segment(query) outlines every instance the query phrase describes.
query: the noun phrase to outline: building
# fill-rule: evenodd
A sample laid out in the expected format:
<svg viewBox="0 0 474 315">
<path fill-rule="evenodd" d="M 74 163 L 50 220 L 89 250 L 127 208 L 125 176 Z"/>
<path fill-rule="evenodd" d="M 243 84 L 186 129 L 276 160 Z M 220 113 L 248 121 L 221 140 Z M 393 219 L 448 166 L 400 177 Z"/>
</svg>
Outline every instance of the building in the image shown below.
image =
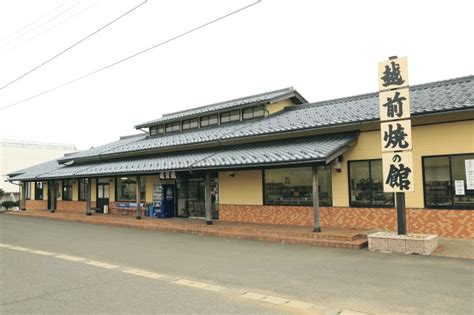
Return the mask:
<svg viewBox="0 0 474 315">
<path fill-rule="evenodd" d="M 76 147 L 74 145 L 66 144 L 48 143 L 27 141 L 0 139 L 0 171 L 2 175 L 2 179 L 0 181 L 0 187 L 5 193 L 3 199 L 15 201 L 19 199 L 19 186 L 7 181 L 7 174 L 16 170 L 29 167 L 38 163 L 61 157 L 65 154 L 77 151 Z"/>
<path fill-rule="evenodd" d="M 142 212 L 146 204 L 154 202 L 171 215 L 183 217 L 205 217 L 208 224 L 215 220 L 313 226 L 314 214 L 318 207 L 321 226 L 396 230 L 396 213 L 394 195 L 383 191 L 378 93 L 366 94 L 309 104 L 293 87 L 164 115 L 160 118 L 137 125 L 136 129 L 146 131 L 93 149 L 73 154 L 10 174 L 10 180 L 23 183 L 26 209 L 32 209 L 85 212 L 89 202 L 98 213 L 108 209 L 113 213 L 136 214 L 137 204 Z M 409 87 L 411 102 L 415 192 L 406 194 L 408 232 L 433 233 L 449 237 L 470 238 L 474 236 L 473 220 L 474 196 L 471 173 L 466 175 L 466 167 L 474 158 L 474 76 L 459 78 Z M 455 183 L 464 185 L 462 191 L 454 188 Z"/>
</svg>

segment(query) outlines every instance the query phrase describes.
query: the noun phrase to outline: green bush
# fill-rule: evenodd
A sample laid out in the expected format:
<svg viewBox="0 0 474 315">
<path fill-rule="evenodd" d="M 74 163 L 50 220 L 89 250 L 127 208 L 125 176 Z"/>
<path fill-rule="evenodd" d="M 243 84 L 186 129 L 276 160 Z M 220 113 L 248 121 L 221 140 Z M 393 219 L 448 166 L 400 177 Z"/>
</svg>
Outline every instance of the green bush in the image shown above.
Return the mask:
<svg viewBox="0 0 474 315">
<path fill-rule="evenodd" d="M 3 207 L 7 209 L 7 210 L 16 206 L 17 206 L 17 202 L 9 201 L 3 201 L 2 204 Z"/>
</svg>

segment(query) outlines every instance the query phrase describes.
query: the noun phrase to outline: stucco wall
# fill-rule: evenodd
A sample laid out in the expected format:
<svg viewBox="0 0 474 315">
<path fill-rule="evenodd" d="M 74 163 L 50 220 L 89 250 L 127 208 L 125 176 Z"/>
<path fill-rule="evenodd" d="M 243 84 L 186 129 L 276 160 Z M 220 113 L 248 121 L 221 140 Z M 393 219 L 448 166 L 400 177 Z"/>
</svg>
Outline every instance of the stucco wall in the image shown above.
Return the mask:
<svg viewBox="0 0 474 315">
<path fill-rule="evenodd" d="M 252 170 L 248 171 L 234 171 L 234 177 L 230 176 L 228 172 L 219 172 L 219 204 L 235 204 L 258 205 L 263 205 L 263 199 L 262 176 L 262 170 Z"/>
</svg>

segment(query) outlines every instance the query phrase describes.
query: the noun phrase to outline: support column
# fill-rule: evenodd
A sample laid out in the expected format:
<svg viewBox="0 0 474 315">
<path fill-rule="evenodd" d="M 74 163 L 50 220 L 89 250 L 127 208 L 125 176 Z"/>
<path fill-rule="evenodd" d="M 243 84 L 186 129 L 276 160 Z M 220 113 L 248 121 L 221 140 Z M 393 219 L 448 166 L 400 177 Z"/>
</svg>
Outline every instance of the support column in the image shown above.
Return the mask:
<svg viewBox="0 0 474 315">
<path fill-rule="evenodd" d="M 313 225 L 313 232 L 321 232 L 319 213 L 319 195 L 318 166 L 313 164 L 312 169 L 312 184 L 313 206 L 313 212 L 314 216 Z"/>
<path fill-rule="evenodd" d="M 52 192 L 51 207 L 51 212 L 54 213 L 56 209 L 57 205 L 57 196 L 56 187 L 56 183 L 55 181 L 51 181 L 52 185 L 51 192 Z"/>
<path fill-rule="evenodd" d="M 406 235 L 407 231 L 406 220 L 405 197 L 405 193 L 401 192 L 397 192 L 396 194 L 397 210 L 397 219 L 398 235 Z"/>
<path fill-rule="evenodd" d="M 20 185 L 21 196 L 20 201 L 20 210 L 26 210 L 26 202 L 25 189 L 25 182 L 21 182 Z M 30 184 L 28 183 L 26 183 L 26 184 Z"/>
<path fill-rule="evenodd" d="M 211 225 L 213 224 L 212 218 L 212 214 L 211 193 L 211 172 L 207 170 L 206 174 L 205 185 L 205 210 L 206 224 Z"/>
<path fill-rule="evenodd" d="M 137 176 L 136 179 L 137 180 L 136 185 L 136 220 L 141 219 L 140 202 L 140 176 Z"/>
<path fill-rule="evenodd" d="M 87 216 L 91 216 L 91 180 L 92 179 L 89 178 L 85 179 L 86 183 L 86 214 Z M 80 186 L 80 181 L 79 184 Z"/>
</svg>

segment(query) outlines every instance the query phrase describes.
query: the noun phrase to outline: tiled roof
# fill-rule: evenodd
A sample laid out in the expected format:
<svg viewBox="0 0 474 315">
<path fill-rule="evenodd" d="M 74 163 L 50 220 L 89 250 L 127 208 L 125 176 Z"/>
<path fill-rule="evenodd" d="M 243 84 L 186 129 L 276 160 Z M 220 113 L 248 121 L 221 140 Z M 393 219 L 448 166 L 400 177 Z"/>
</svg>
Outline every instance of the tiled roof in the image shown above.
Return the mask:
<svg viewBox="0 0 474 315">
<path fill-rule="evenodd" d="M 121 153 L 134 152 L 141 154 L 148 150 L 174 147 L 184 145 L 199 144 L 228 139 L 243 138 L 250 136 L 256 136 L 300 130 L 323 128 L 337 125 L 370 121 L 375 121 L 379 119 L 378 102 L 378 93 L 371 93 L 362 95 L 290 107 L 265 118 L 240 122 L 232 124 L 227 124 L 178 133 L 168 134 L 150 138 L 140 135 L 111 143 L 100 147 L 70 155 L 60 159 L 61 162 L 88 157 L 103 157 Z M 412 116 L 421 115 L 431 113 L 444 112 L 474 108 L 474 75 L 466 77 L 413 86 L 410 93 Z"/>
<path fill-rule="evenodd" d="M 226 139 L 283 132 L 314 128 L 321 128 L 330 126 L 376 120 L 380 120 L 378 105 L 378 93 L 361 95 L 333 100 L 302 105 L 295 107 L 291 107 L 264 120 L 256 122 L 247 128 L 240 129 L 223 136 L 222 139 Z M 410 87 L 410 99 L 412 116 L 433 113 L 474 108 L 474 76 L 467 77 L 419 85 Z"/>
<path fill-rule="evenodd" d="M 299 99 L 302 104 L 307 102 L 294 88 L 290 87 L 288 88 L 240 98 L 227 101 L 204 106 L 182 111 L 162 115 L 162 118 L 157 119 L 142 123 L 136 126 L 136 128 L 143 128 L 160 123 L 168 122 L 173 120 L 182 119 L 199 115 L 246 105 L 257 104 L 277 99 L 284 97 L 288 98 L 295 97 Z"/>
<path fill-rule="evenodd" d="M 236 147 L 220 147 L 212 149 L 155 155 L 146 157 L 122 160 L 110 160 L 78 165 L 73 164 L 68 166 L 51 161 L 46 168 L 43 164 L 23 170 L 23 174 L 11 177 L 12 180 L 58 179 L 63 178 L 112 175 L 121 174 L 137 174 L 164 171 L 175 171 L 191 169 L 207 169 L 277 165 L 286 165 L 307 162 L 325 162 L 336 152 L 347 149 L 355 142 L 358 132 L 326 135 L 288 140 L 281 140 L 269 142 L 243 145 Z"/>
</svg>

